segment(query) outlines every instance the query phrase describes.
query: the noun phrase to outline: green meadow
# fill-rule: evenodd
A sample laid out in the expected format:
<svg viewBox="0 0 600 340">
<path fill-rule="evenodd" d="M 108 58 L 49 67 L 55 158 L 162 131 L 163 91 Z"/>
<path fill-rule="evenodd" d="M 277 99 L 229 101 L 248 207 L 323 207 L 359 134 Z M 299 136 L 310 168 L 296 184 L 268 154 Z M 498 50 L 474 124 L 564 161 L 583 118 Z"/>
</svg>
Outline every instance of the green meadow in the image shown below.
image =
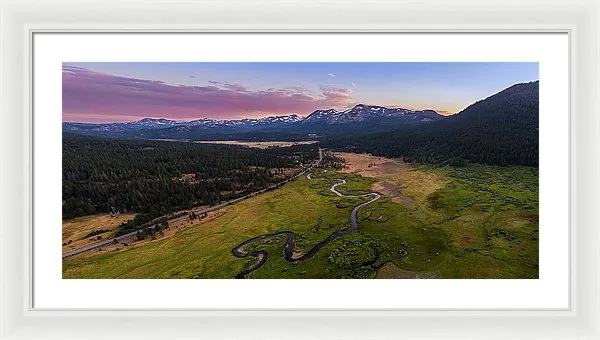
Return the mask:
<svg viewBox="0 0 600 340">
<path fill-rule="evenodd" d="M 253 243 L 246 250 L 265 250 L 270 254 L 264 265 L 249 274 L 250 278 L 538 278 L 538 173 L 536 168 L 471 165 L 463 168 L 444 168 L 416 167 L 411 171 L 434 172 L 445 178 L 444 185 L 409 207 L 384 196 L 359 210 L 359 229 L 332 242 L 307 261 L 288 262 L 283 257 L 284 237 L 272 238 Z M 312 177 L 326 180 L 312 180 L 302 177 L 279 188 L 227 207 L 225 213 L 208 221 L 201 221 L 168 237 L 117 251 L 94 251 L 63 259 L 63 278 L 231 278 L 258 260 L 252 257 L 235 258 L 230 251 L 242 242 L 257 236 L 284 230 L 295 232 L 296 251 L 305 252 L 335 231 L 348 227 L 351 209 L 368 198 L 340 198 L 328 190 L 339 179 L 345 179 L 348 184 L 337 186 L 338 191 L 348 195 L 358 195 L 371 192 L 371 187 L 378 179 L 342 173 L 330 169 L 317 171 Z M 420 188 L 416 185 L 409 188 L 400 188 L 414 193 Z"/>
</svg>

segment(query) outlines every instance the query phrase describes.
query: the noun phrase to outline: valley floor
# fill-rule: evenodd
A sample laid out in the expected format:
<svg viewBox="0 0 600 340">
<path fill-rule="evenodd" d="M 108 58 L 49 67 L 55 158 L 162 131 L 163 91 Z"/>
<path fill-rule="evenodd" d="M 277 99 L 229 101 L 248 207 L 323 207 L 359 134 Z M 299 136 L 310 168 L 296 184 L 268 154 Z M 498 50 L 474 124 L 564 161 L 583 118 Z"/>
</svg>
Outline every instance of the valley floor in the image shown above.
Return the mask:
<svg viewBox="0 0 600 340">
<path fill-rule="evenodd" d="M 340 153 L 335 156 L 346 159 L 346 166 L 342 170 L 320 169 L 312 176 L 326 179 L 317 181 L 302 177 L 279 188 L 224 208 L 210 218 L 196 220 L 190 225 L 166 238 L 150 241 L 138 246 L 80 254 L 63 260 L 63 278 L 232 278 L 257 263 L 257 257 L 235 258 L 231 250 L 251 238 L 281 231 L 292 231 L 295 236 L 295 246 L 299 253 L 306 252 L 333 233 L 349 226 L 351 209 L 370 198 L 366 197 L 340 197 L 329 190 L 332 184 L 344 179 L 347 183 L 336 188 L 345 195 L 359 195 L 375 191 L 384 195 L 378 200 L 358 210 L 358 230 L 336 239 L 305 261 L 289 262 L 284 257 L 285 236 L 269 238 L 248 245 L 244 251 L 266 251 L 269 255 L 264 265 L 249 274 L 247 278 L 538 278 L 538 173 L 536 168 L 522 167 L 501 167 L 474 165 L 461 168 L 433 168 L 408 164 L 399 161 L 366 155 Z"/>
</svg>

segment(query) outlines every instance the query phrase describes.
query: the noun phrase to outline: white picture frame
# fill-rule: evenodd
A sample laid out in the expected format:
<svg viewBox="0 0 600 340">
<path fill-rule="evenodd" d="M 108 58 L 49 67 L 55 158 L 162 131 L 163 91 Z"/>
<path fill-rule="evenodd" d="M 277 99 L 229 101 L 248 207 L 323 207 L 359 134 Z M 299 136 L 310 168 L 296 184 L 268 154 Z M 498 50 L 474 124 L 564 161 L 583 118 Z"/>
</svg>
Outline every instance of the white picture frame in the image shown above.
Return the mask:
<svg viewBox="0 0 600 340">
<path fill-rule="evenodd" d="M 293 1 L 258 0 L 238 1 L 156 1 L 128 0 L 117 2 L 78 1 L 9 0 L 0 2 L 1 73 L 2 77 L 0 140 L 1 161 L 0 184 L 0 230 L 1 254 L 0 339 L 163 339 L 183 338 L 238 339 L 252 338 L 271 339 L 387 339 L 395 338 L 471 339 L 600 339 L 600 270 L 600 241 L 597 229 L 600 219 L 600 107 L 600 2 L 592 0 L 574 1 L 563 0 L 451 1 L 435 0 L 415 2 L 382 0 L 365 2 L 347 0 Z M 322 310 L 44 310 L 32 308 L 31 280 L 32 220 L 32 49 L 34 36 L 46 32 L 380 32 L 509 32 L 520 33 L 567 32 L 570 39 L 570 301 L 569 310 L 432 310 L 406 311 Z"/>
</svg>

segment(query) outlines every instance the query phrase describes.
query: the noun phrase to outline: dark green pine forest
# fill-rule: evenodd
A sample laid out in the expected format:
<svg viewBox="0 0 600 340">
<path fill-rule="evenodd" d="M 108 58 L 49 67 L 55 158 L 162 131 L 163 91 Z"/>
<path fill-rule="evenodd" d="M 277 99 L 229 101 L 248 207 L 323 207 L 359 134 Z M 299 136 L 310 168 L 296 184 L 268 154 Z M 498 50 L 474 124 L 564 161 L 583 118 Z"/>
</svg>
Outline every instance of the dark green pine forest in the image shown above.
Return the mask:
<svg viewBox="0 0 600 340">
<path fill-rule="evenodd" d="M 220 145 L 177 142 L 118 140 L 63 134 L 63 219 L 99 213 L 122 212 L 139 212 L 138 221 L 146 221 L 170 212 L 198 205 L 208 205 L 244 195 L 282 181 L 285 176 L 282 169 L 299 167 L 301 163 L 307 163 L 318 157 L 317 145 L 303 145 L 265 150 L 232 145 Z"/>
<path fill-rule="evenodd" d="M 357 152 L 365 152 L 387 157 L 400 157 L 410 162 L 460 166 L 469 162 L 496 165 L 516 165 L 537 166 L 539 149 L 539 81 L 517 84 L 483 100 L 476 102 L 457 114 L 442 120 L 416 126 L 401 127 L 381 133 L 370 133 L 330 137 L 324 140 L 322 144 L 327 147 Z"/>
</svg>

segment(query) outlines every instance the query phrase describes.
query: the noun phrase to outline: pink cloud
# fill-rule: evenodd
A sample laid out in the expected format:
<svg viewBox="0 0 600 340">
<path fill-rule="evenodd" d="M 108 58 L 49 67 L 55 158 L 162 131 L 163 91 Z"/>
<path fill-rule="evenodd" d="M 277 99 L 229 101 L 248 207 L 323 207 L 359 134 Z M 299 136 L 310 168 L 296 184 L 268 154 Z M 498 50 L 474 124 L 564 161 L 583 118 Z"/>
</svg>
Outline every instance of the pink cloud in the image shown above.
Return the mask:
<svg viewBox="0 0 600 340">
<path fill-rule="evenodd" d="M 77 67 L 63 66 L 63 120 L 76 121 L 111 121 L 132 120 L 145 117 L 158 117 L 187 120 L 205 117 L 224 119 L 289 114 L 294 113 L 305 115 L 315 110 L 333 107 L 344 108 L 353 104 L 351 89 L 343 89 L 332 87 L 321 87 L 320 93 L 315 93 L 303 87 L 295 86 L 262 90 L 253 90 L 241 84 L 210 80 L 207 86 L 189 86 L 168 84 L 161 81 L 139 79 L 123 77 L 100 73 Z"/>
<path fill-rule="evenodd" d="M 342 105 L 351 101 L 352 100 L 351 95 L 352 89 L 343 89 L 331 87 L 321 87 L 322 94 L 327 100 L 339 104 L 337 105 Z"/>
</svg>

